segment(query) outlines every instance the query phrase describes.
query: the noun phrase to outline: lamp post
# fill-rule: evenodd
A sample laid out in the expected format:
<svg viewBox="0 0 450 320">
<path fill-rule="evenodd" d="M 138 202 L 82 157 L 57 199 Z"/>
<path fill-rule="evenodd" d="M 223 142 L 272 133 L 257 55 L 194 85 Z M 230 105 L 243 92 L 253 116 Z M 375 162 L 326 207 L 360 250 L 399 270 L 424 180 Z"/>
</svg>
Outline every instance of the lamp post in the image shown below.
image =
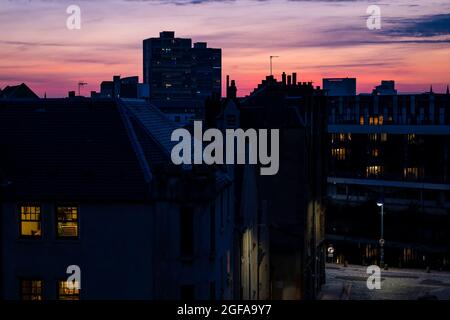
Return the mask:
<svg viewBox="0 0 450 320">
<path fill-rule="evenodd" d="M 377 202 L 377 206 L 381 208 L 381 228 L 379 244 L 380 244 L 380 267 L 384 267 L 384 203 L 382 202 Z"/>
</svg>

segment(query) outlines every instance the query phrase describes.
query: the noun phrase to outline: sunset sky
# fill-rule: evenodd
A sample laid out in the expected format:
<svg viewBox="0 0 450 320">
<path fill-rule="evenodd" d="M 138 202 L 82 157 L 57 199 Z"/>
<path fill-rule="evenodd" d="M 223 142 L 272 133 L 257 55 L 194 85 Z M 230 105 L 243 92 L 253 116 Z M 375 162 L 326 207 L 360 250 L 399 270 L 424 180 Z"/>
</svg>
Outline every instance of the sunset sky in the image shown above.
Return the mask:
<svg viewBox="0 0 450 320">
<path fill-rule="evenodd" d="M 323 77 L 357 77 L 357 92 L 368 92 L 383 79 L 395 81 L 400 92 L 421 92 L 429 89 L 432 83 L 435 92 L 443 92 L 450 81 L 450 0 L 387 0 L 383 1 L 299 0 L 130 0 L 93 1 L 71 0 L 0 0 L 0 89 L 9 84 L 27 83 L 39 96 L 57 97 L 66 96 L 68 90 L 77 90 L 77 82 L 81 80 L 88 82 L 82 93 L 87 94 L 92 90 L 98 91 L 101 80 L 110 80 L 115 73 L 124 76 L 139 75 L 142 82 L 142 39 L 159 36 L 160 31 L 171 30 L 176 32 L 176 36 L 193 38 L 193 41 L 207 41 L 209 46 L 223 48 L 223 76 L 229 74 L 236 80 L 240 95 L 248 94 L 269 72 L 269 55 L 281 56 L 274 60 L 274 74 L 279 77 L 282 72 L 298 72 L 302 81 L 312 81 L 319 86 Z M 366 8 L 373 3 L 381 7 L 382 30 L 368 30 Z M 81 7 L 81 30 L 66 29 L 67 8 L 71 3 Z"/>
</svg>

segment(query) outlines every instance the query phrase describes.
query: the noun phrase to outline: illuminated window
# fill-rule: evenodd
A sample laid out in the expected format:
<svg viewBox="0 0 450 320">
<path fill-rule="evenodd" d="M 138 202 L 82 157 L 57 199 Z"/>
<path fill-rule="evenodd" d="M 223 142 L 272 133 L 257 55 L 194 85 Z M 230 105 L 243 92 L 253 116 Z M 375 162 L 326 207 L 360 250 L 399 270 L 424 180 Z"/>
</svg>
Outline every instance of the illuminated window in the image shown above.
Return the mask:
<svg viewBox="0 0 450 320">
<path fill-rule="evenodd" d="M 351 141 L 351 133 L 333 133 L 331 139 L 332 143 L 337 142 L 337 141 L 340 142 Z"/>
<path fill-rule="evenodd" d="M 414 134 L 409 134 L 407 135 L 408 143 L 409 144 L 414 144 L 416 140 L 416 135 Z"/>
<path fill-rule="evenodd" d="M 333 158 L 334 158 L 338 160 L 345 160 L 346 156 L 346 149 L 344 148 L 333 148 L 332 150 L 332 154 Z"/>
<path fill-rule="evenodd" d="M 387 140 L 387 133 L 381 133 L 381 140 L 382 142 L 386 142 Z"/>
<path fill-rule="evenodd" d="M 40 237 L 42 233 L 41 228 L 41 206 L 20 206 L 20 235 L 24 237 Z"/>
<path fill-rule="evenodd" d="M 382 125 L 384 119 L 382 115 L 378 116 L 373 116 L 369 117 L 369 125 Z"/>
<path fill-rule="evenodd" d="M 80 294 L 79 283 L 75 282 L 63 281 L 58 281 L 58 299 L 61 300 L 80 300 Z"/>
<path fill-rule="evenodd" d="M 375 134 L 369 134 L 369 137 L 370 141 L 374 141 L 374 142 L 378 141 L 378 135 L 374 133 Z"/>
<path fill-rule="evenodd" d="M 41 280 L 27 280 L 23 279 L 20 281 L 21 289 L 21 299 L 24 300 L 40 301 L 43 300 L 42 293 L 43 281 Z"/>
<path fill-rule="evenodd" d="M 59 206 L 56 208 L 57 222 L 57 236 L 61 238 L 78 238 L 78 207 L 74 206 Z"/>
<path fill-rule="evenodd" d="M 372 157 L 379 157 L 379 149 L 372 149 L 371 153 Z"/>
<path fill-rule="evenodd" d="M 382 174 L 382 167 L 380 166 L 368 166 L 366 169 L 366 176 L 369 177 L 374 176 L 378 176 Z"/>
<path fill-rule="evenodd" d="M 419 177 L 423 177 L 423 168 L 413 167 L 407 167 L 409 168 L 404 168 L 404 172 L 403 174 L 405 179 L 418 179 Z"/>
<path fill-rule="evenodd" d="M 360 125 L 364 125 L 365 123 L 365 121 L 364 116 L 360 116 Z"/>
</svg>

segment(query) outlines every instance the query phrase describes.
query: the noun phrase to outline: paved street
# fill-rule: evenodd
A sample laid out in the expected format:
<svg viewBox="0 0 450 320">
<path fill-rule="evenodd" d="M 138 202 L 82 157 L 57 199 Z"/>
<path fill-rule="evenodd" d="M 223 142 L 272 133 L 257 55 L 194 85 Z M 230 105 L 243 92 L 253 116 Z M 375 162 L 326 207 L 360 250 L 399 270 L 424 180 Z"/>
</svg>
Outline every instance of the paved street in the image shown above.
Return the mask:
<svg viewBox="0 0 450 320">
<path fill-rule="evenodd" d="M 345 267 L 343 265 L 331 264 L 326 264 L 327 282 L 324 286 L 321 294 L 320 299 L 325 300 L 349 299 L 354 300 L 416 300 L 425 296 L 429 297 L 433 296 L 440 300 L 450 300 L 450 272 L 444 272 L 432 271 L 428 273 L 424 270 L 400 269 L 394 268 L 381 271 L 381 290 L 369 290 L 366 283 L 369 276 L 366 272 L 367 267 L 352 265 Z"/>
</svg>

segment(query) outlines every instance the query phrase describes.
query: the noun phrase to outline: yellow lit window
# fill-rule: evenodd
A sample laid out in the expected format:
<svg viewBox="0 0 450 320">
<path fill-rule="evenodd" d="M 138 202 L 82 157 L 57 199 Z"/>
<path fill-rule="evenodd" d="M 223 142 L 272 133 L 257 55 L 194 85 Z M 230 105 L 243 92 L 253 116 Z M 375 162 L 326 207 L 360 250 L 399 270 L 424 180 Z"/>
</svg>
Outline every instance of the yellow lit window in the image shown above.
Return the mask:
<svg viewBox="0 0 450 320">
<path fill-rule="evenodd" d="M 78 207 L 74 206 L 59 206 L 56 208 L 57 220 L 57 233 L 58 237 L 63 238 L 78 238 Z"/>
<path fill-rule="evenodd" d="M 41 210 L 40 206 L 20 206 L 20 235 L 26 237 L 40 237 L 42 232 L 41 229 Z"/>
<path fill-rule="evenodd" d="M 407 167 L 409 168 L 404 168 L 404 172 L 403 174 L 405 179 L 418 179 L 419 177 L 423 177 L 423 172 L 424 172 L 423 168 L 413 167 Z"/>
<path fill-rule="evenodd" d="M 414 144 L 416 140 L 416 135 L 414 134 L 408 134 L 407 139 L 408 139 L 408 143 L 410 144 Z"/>
<path fill-rule="evenodd" d="M 80 300 L 80 288 L 79 283 L 74 281 L 70 283 L 69 281 L 59 281 L 58 284 L 58 299 L 61 300 Z"/>
<path fill-rule="evenodd" d="M 383 116 L 381 115 L 379 116 L 370 116 L 369 119 L 369 124 L 372 125 L 382 125 L 384 120 Z"/>
<path fill-rule="evenodd" d="M 360 125 L 364 125 L 365 123 L 365 121 L 364 116 L 360 116 Z"/>
<path fill-rule="evenodd" d="M 346 149 L 344 148 L 333 148 L 332 151 L 332 155 L 335 159 L 340 160 L 345 160 L 346 156 Z"/>
<path fill-rule="evenodd" d="M 376 157 L 375 158 L 379 156 L 379 150 L 377 149 L 372 149 L 371 153 L 372 157 Z"/>
<path fill-rule="evenodd" d="M 42 299 L 42 288 L 43 284 L 42 280 L 21 280 L 21 299 L 24 300 L 41 301 Z"/>
<path fill-rule="evenodd" d="M 374 176 L 378 176 L 382 174 L 382 167 L 380 166 L 368 166 L 366 169 L 366 175 L 367 177 Z"/>
</svg>

